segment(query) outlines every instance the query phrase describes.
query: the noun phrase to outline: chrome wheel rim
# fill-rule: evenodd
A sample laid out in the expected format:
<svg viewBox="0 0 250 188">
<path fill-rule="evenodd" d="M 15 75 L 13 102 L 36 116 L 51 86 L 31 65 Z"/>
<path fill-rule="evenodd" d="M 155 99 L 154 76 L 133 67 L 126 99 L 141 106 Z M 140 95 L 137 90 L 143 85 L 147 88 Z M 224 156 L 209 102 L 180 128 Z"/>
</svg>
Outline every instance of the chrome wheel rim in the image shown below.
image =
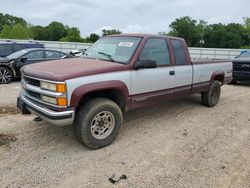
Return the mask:
<svg viewBox="0 0 250 188">
<path fill-rule="evenodd" d="M 91 123 L 91 133 L 94 138 L 100 140 L 100 139 L 104 139 L 108 137 L 112 132 L 115 126 L 115 120 L 114 116 L 111 112 L 107 111 L 103 111 L 99 113 L 94 117 L 94 118 Z"/>
<path fill-rule="evenodd" d="M 6 69 L 2 69 L 1 71 L 0 69 L 0 83 L 4 84 L 9 82 L 10 80 L 11 82 L 11 75 L 10 71 Z"/>
</svg>

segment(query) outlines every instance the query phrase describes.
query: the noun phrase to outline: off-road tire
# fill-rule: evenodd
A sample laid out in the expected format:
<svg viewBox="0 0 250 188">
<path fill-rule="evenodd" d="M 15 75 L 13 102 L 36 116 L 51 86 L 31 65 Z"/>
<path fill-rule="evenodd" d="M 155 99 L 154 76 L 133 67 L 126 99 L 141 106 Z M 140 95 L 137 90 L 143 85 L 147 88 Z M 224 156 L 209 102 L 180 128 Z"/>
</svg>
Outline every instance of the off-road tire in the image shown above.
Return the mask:
<svg viewBox="0 0 250 188">
<path fill-rule="evenodd" d="M 201 93 L 201 100 L 203 104 L 204 105 L 208 107 L 212 107 L 215 106 L 218 102 L 220 97 L 221 91 L 221 83 L 219 81 L 215 80 L 212 84 L 209 90 L 206 92 Z"/>
<path fill-rule="evenodd" d="M 83 105 L 77 112 L 74 123 L 74 132 L 77 139 L 90 149 L 96 149 L 104 147 L 111 144 L 115 139 L 119 131 L 121 125 L 123 121 L 123 116 L 122 112 L 120 108 L 116 103 L 109 99 L 105 98 L 96 98 L 91 100 L 90 100 Z M 102 113 L 103 112 L 107 112 L 111 114 L 114 119 L 114 124 L 112 131 L 106 138 L 100 139 L 96 139 L 93 135 L 93 127 L 92 123 L 98 114 Z"/>
</svg>

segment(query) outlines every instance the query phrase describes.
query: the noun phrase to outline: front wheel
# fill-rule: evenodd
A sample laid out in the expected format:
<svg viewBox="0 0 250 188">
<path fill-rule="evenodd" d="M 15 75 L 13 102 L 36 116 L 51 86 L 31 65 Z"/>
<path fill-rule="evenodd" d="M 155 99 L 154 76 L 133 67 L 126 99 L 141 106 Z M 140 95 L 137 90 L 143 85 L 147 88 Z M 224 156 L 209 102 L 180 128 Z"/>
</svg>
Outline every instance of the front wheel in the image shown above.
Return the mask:
<svg viewBox="0 0 250 188">
<path fill-rule="evenodd" d="M 13 79 L 13 75 L 12 71 L 8 68 L 4 67 L 0 67 L 0 84 L 6 84 L 10 83 Z"/>
<path fill-rule="evenodd" d="M 97 98 L 89 101 L 78 110 L 75 121 L 74 126 L 74 132 L 77 138 L 85 145 L 89 148 L 94 149 L 104 147 L 111 144 L 115 139 L 118 133 L 123 120 L 122 112 L 119 106 L 114 102 L 108 99 L 104 98 Z"/>
<path fill-rule="evenodd" d="M 202 93 L 201 96 L 202 103 L 206 106 L 211 107 L 215 106 L 218 102 L 220 98 L 221 90 L 221 83 L 219 81 L 215 80 L 212 84 L 209 90 L 210 91 L 204 92 Z"/>
</svg>

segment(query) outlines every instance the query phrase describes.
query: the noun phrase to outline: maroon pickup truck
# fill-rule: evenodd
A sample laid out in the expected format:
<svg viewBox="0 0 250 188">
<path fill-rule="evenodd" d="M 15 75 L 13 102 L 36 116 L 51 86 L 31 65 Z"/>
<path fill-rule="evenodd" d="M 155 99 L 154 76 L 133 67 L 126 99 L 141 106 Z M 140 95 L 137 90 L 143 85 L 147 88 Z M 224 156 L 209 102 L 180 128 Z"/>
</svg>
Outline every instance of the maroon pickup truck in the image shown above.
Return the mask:
<svg viewBox="0 0 250 188">
<path fill-rule="evenodd" d="M 23 113 L 31 113 L 54 125 L 69 125 L 73 124 L 75 134 L 78 139 L 89 148 L 100 148 L 109 145 L 115 138 L 118 133 L 123 120 L 123 115 L 126 111 L 160 103 L 196 93 L 201 93 L 201 101 L 205 106 L 212 107 L 216 105 L 219 100 L 222 85 L 232 80 L 232 62 L 220 60 L 191 61 L 186 43 L 183 39 L 156 35 L 137 34 L 127 35 L 120 35 L 108 36 L 100 39 L 88 49 L 82 58 L 74 59 L 57 60 L 53 62 L 44 62 L 23 67 L 22 72 L 22 90 L 20 94 L 18 105 L 21 109 Z"/>
</svg>

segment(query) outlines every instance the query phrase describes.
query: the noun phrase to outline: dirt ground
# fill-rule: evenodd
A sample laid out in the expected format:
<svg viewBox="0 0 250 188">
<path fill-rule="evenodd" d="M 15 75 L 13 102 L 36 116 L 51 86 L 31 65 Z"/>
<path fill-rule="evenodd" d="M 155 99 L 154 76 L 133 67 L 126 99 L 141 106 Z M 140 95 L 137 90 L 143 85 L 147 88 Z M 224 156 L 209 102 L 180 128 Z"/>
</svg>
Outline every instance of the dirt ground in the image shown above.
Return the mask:
<svg viewBox="0 0 250 188">
<path fill-rule="evenodd" d="M 55 127 L 44 122 L 34 122 L 32 115 L 20 115 L 15 109 L 16 97 L 21 87 L 17 82 L 7 85 L 0 85 L 0 103 L 1 107 L 0 120 L 0 187 L 92 187 L 180 187 L 225 187 L 246 188 L 250 186 L 250 85 L 229 85 L 223 86 L 221 99 L 218 105 L 212 109 L 200 105 L 200 96 L 196 95 L 168 103 L 127 113 L 118 137 L 112 145 L 98 150 L 89 150 L 74 139 L 71 126 L 63 127 Z"/>
</svg>

